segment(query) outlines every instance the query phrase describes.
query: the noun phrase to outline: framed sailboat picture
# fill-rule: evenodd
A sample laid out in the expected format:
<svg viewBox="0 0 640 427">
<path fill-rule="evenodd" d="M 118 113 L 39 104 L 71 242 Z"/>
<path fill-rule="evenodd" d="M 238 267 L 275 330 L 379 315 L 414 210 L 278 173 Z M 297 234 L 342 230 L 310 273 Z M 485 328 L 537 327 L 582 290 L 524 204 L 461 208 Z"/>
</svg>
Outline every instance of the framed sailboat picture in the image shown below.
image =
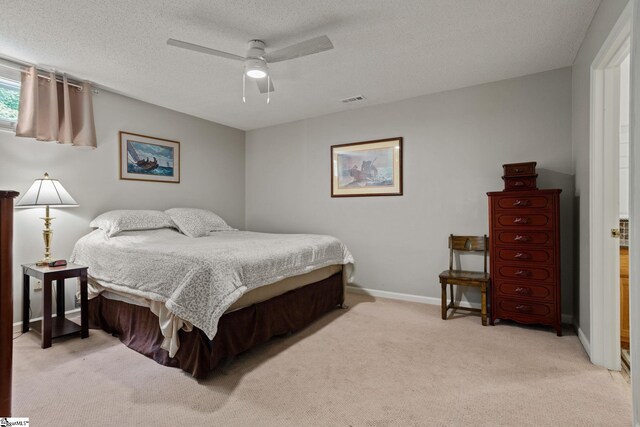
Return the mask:
<svg viewBox="0 0 640 427">
<path fill-rule="evenodd" d="M 337 145 L 331 146 L 331 197 L 376 196 L 395 196 L 402 195 L 402 137 Z"/>
<path fill-rule="evenodd" d="M 120 131 L 120 179 L 176 183 L 180 183 L 180 142 Z"/>
</svg>

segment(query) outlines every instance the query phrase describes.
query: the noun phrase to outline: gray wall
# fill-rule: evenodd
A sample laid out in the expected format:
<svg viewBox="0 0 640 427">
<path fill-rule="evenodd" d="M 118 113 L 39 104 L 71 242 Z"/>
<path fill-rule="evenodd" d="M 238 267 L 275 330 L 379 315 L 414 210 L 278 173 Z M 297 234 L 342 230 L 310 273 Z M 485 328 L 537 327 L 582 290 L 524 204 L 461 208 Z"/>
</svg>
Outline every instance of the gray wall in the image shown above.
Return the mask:
<svg viewBox="0 0 640 427">
<path fill-rule="evenodd" d="M 254 231 L 327 233 L 341 238 L 352 252 L 356 260 L 355 283 L 361 287 L 439 299 L 438 275 L 448 264 L 447 234 L 488 234 L 487 191 L 502 190 L 503 184 L 501 178 L 503 162 L 538 161 L 540 188 L 562 188 L 563 313 L 572 313 L 572 219 L 573 182 L 571 156 L 571 69 L 565 68 L 538 74 L 329 115 L 247 132 L 246 143 L 246 227 Z M 404 137 L 404 196 L 398 197 L 330 198 L 330 145 L 393 137 Z M 470 291 L 469 298 L 474 302 L 478 295 Z"/>
<path fill-rule="evenodd" d="M 77 201 L 81 207 L 52 210 L 54 235 L 53 240 L 53 255 L 58 258 L 68 258 L 77 239 L 90 231 L 89 221 L 102 212 L 113 209 L 165 209 L 178 206 L 198 207 L 212 209 L 237 228 L 244 228 L 245 132 L 104 91 L 101 92 L 93 97 L 98 143 L 98 148 L 92 151 L 24 138 L 17 138 L 10 132 L 0 131 L 0 188 L 24 193 L 36 178 L 41 177 L 46 170 L 52 178 L 57 178 Z M 120 130 L 181 141 L 181 184 L 174 184 L 119 180 L 118 134 Z M 44 209 L 16 209 L 14 240 L 14 320 L 21 317 L 21 263 L 32 263 L 43 256 L 42 230 Z M 34 293 L 31 300 L 33 317 L 41 316 L 41 293 Z M 71 307 L 76 286 L 67 286 L 67 307 Z"/>
<path fill-rule="evenodd" d="M 572 138 L 573 166 L 575 173 L 575 198 L 574 203 L 576 215 L 575 222 L 576 274 L 577 278 L 576 301 L 576 321 L 586 338 L 590 340 L 589 238 L 589 152 L 590 128 L 590 71 L 591 65 L 600 48 L 629 0 L 608 0 L 601 2 L 576 57 L 572 69 Z"/>
</svg>

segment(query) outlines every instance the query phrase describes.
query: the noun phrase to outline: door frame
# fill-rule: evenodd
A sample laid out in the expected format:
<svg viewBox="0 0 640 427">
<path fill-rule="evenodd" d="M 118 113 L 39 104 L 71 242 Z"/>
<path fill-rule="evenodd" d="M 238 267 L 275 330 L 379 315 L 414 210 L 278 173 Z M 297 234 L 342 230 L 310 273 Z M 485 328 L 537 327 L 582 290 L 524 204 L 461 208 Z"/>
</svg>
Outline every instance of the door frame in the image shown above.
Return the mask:
<svg viewBox="0 0 640 427">
<path fill-rule="evenodd" d="M 629 214 L 630 221 L 640 224 L 640 149 L 638 141 L 640 141 L 640 0 L 632 0 L 632 11 L 631 15 L 632 23 L 630 74 L 630 111 L 629 158 L 630 172 L 629 181 L 630 185 Z M 634 426 L 640 426 L 640 368 L 640 328 L 632 325 L 640 325 L 640 289 L 636 286 L 630 286 L 629 304 L 630 308 L 630 338 L 631 360 L 631 379 L 633 410 L 633 422 Z M 629 250 L 630 256 L 630 283 L 640 277 L 640 258 L 636 254 L 640 253 L 640 227 L 632 227 L 630 231 L 630 246 Z"/>
<path fill-rule="evenodd" d="M 590 174 L 590 232 L 589 236 L 590 286 L 590 358 L 593 363 L 614 370 L 621 370 L 620 345 L 620 301 L 619 278 L 619 240 L 611 237 L 611 229 L 619 227 L 619 143 L 614 144 L 606 143 L 612 140 L 619 141 L 619 68 L 620 64 L 630 52 L 633 4 L 636 0 L 632 0 L 627 4 L 594 60 L 591 67 Z M 612 104 L 614 108 L 604 108 Z M 634 165 L 630 159 L 630 169 Z M 630 136 L 630 149 L 633 144 Z M 630 208 L 630 218 L 633 212 Z"/>
</svg>

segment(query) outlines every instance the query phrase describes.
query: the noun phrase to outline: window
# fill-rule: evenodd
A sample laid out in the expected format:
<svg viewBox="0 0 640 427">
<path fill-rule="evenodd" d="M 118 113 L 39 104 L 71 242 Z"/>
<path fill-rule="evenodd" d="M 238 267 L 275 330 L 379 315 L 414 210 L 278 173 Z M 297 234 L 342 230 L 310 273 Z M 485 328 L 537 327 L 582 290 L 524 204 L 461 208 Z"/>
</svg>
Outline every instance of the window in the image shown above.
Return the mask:
<svg viewBox="0 0 640 427">
<path fill-rule="evenodd" d="M 20 71 L 16 69 L 16 65 L 4 61 L 0 58 L 0 130 L 15 131 L 18 118 L 18 105 L 20 102 Z"/>
<path fill-rule="evenodd" d="M 20 83 L 18 80 L 20 73 L 9 73 L 0 68 L 0 129 L 14 131 L 17 120 L 19 103 Z"/>
</svg>

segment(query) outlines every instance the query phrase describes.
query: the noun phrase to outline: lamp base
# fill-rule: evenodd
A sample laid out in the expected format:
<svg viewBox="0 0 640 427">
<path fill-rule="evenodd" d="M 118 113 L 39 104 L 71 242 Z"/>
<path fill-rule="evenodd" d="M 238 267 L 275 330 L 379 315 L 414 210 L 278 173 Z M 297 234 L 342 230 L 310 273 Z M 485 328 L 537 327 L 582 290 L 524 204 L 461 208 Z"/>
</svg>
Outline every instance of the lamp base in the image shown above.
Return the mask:
<svg viewBox="0 0 640 427">
<path fill-rule="evenodd" d="M 55 260 L 51 257 L 51 252 L 50 250 L 53 231 L 51 229 L 51 222 L 54 218 L 50 217 L 49 205 L 46 205 L 45 210 L 45 217 L 43 218 L 44 222 L 43 237 L 45 249 L 44 258 L 36 263 L 37 266 L 43 266 L 48 265 L 48 263 Z"/>
</svg>

